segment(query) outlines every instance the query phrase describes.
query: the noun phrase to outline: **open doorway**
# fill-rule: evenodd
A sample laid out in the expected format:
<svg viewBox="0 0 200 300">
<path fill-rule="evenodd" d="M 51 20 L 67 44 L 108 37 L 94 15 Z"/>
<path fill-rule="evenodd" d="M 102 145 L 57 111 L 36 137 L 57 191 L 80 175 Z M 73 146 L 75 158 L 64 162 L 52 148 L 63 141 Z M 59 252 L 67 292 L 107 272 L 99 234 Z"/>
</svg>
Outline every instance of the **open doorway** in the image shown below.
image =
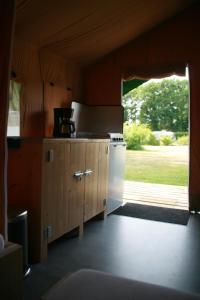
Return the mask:
<svg viewBox="0 0 200 300">
<path fill-rule="evenodd" d="M 188 186 L 189 164 L 189 128 L 188 124 L 189 96 L 189 85 L 188 70 L 186 69 L 186 76 L 170 76 L 157 79 L 143 80 L 132 80 L 132 82 L 124 82 L 123 88 L 124 124 L 124 136 L 127 143 L 124 190 L 123 198 L 124 202 L 129 202 L 138 204 L 188 210 Z"/>
</svg>

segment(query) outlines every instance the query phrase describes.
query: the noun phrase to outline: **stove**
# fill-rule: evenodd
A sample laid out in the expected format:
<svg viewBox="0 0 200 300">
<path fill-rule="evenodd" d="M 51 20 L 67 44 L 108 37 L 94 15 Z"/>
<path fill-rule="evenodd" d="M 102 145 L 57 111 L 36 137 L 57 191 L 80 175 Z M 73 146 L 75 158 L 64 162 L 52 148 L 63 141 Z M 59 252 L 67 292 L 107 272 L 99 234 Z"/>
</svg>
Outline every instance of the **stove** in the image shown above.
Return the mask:
<svg viewBox="0 0 200 300">
<path fill-rule="evenodd" d="M 113 133 L 97 132 L 77 132 L 76 137 L 77 138 L 83 138 L 100 139 L 110 139 L 111 142 L 122 142 L 124 141 L 123 134 L 121 133 Z"/>
<path fill-rule="evenodd" d="M 123 198 L 124 178 L 125 162 L 126 148 L 126 144 L 124 141 L 123 134 L 119 133 L 108 133 L 108 136 L 110 140 L 109 155 L 109 168 L 108 191 L 108 197 L 107 201 L 106 210 L 107 214 L 111 213 L 123 204 Z"/>
<path fill-rule="evenodd" d="M 110 139 L 110 142 L 117 142 L 115 143 L 120 142 L 124 142 L 123 134 L 121 133 L 109 133 L 107 134 Z"/>
</svg>

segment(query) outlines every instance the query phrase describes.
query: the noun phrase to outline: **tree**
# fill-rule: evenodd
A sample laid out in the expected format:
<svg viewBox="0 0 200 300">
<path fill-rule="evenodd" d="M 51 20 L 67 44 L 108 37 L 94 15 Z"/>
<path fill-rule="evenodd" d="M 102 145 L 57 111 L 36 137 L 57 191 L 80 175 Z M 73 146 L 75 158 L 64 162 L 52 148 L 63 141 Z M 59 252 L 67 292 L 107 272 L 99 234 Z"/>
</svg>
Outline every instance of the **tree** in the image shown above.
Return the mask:
<svg viewBox="0 0 200 300">
<path fill-rule="evenodd" d="M 188 99 L 189 95 L 188 88 L 188 80 L 170 79 L 165 79 L 158 82 L 150 82 L 141 86 L 134 90 L 129 93 L 129 97 L 133 101 L 129 103 L 137 103 L 137 112 L 129 119 L 134 120 L 135 116 L 139 115 L 138 116 L 140 123 L 147 124 L 153 131 L 160 130 L 169 130 L 174 132 L 179 131 L 188 131 Z M 129 106 L 129 115 L 132 111 Z"/>
<path fill-rule="evenodd" d="M 139 98 L 138 94 L 139 88 L 137 88 L 131 91 L 123 97 L 124 115 L 124 119 L 125 123 L 127 121 L 134 123 L 138 123 L 136 122 L 139 121 L 140 117 L 140 111 L 141 101 Z"/>
</svg>

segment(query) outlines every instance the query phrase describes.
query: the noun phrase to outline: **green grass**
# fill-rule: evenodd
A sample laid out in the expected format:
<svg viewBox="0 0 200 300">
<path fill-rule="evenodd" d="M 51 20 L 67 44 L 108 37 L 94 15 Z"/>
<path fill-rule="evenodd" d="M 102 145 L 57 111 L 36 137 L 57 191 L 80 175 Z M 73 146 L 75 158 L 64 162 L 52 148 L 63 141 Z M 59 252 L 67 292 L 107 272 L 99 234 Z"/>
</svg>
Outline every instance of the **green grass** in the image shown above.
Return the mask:
<svg viewBox="0 0 200 300">
<path fill-rule="evenodd" d="M 188 146 L 152 146 L 150 147 L 145 147 L 146 150 L 142 151 L 135 151 L 127 150 L 126 157 L 125 180 L 130 180 L 144 182 L 165 184 L 174 185 L 184 186 L 188 185 Z"/>
</svg>

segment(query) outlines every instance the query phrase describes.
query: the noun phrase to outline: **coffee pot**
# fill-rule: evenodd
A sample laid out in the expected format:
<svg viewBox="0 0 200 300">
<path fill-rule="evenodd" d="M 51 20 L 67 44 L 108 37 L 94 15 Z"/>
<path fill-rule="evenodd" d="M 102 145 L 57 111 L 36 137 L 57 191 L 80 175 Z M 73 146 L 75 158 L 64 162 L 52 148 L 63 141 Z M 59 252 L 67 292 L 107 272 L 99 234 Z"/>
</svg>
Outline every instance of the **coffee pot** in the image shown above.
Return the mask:
<svg viewBox="0 0 200 300">
<path fill-rule="evenodd" d="M 53 136 L 56 137 L 65 137 L 69 138 L 71 137 L 75 137 L 75 126 L 74 121 L 71 120 L 74 110 L 71 108 L 54 108 L 54 125 Z"/>
</svg>

